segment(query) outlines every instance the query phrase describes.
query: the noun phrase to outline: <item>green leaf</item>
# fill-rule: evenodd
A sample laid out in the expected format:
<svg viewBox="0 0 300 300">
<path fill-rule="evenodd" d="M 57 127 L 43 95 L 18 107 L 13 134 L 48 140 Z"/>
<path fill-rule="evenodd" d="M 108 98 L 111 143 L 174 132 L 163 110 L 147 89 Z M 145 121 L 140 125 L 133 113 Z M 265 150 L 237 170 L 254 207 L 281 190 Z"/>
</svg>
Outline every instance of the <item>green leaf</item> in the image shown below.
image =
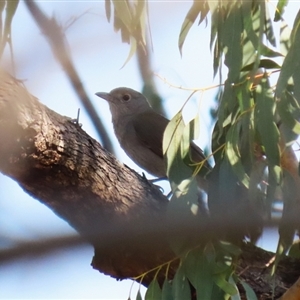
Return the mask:
<svg viewBox="0 0 300 300">
<path fill-rule="evenodd" d="M 174 159 L 175 155 L 178 150 L 179 149 L 184 128 L 184 124 L 182 114 L 180 110 L 170 121 L 164 133 L 163 146 L 163 152 L 165 156 L 169 150 L 173 155 L 170 157 L 171 163 Z"/>
<path fill-rule="evenodd" d="M 105 0 L 105 10 L 107 21 L 110 22 L 111 14 L 111 0 Z"/>
<path fill-rule="evenodd" d="M 300 241 L 298 240 L 294 242 L 290 249 L 288 253 L 288 256 L 292 258 L 297 259 L 297 260 L 300 259 L 300 245 L 299 243 Z"/>
<path fill-rule="evenodd" d="M 196 289 L 197 299 L 212 299 L 212 296 L 214 283 L 212 274 L 213 270 L 213 265 L 208 261 L 206 256 L 201 249 L 196 249 L 189 252 L 183 259 L 182 266 L 188 278 L 191 283 Z"/>
<path fill-rule="evenodd" d="M 289 79 L 294 73 L 299 71 L 300 65 L 300 11 L 299 11 L 296 17 L 291 35 L 292 44 L 288 52 L 282 65 L 281 71 L 277 82 L 275 93 L 276 97 L 280 97 L 283 91 L 286 87 Z"/>
<path fill-rule="evenodd" d="M 268 59 L 261 59 L 259 63 L 258 68 L 273 69 L 279 69 L 282 67 L 275 62 L 275 61 Z M 253 70 L 254 66 L 254 63 L 252 63 L 250 64 L 245 66 L 240 70 L 243 71 L 249 71 Z"/>
<path fill-rule="evenodd" d="M 243 65 L 247 65 L 254 62 L 256 59 L 256 55 L 254 55 L 257 49 L 259 44 L 258 33 L 260 26 L 260 20 L 259 16 L 261 10 L 252 8 L 252 3 L 249 1 L 242 1 L 242 13 L 243 23 L 245 34 L 243 41 Z"/>
<path fill-rule="evenodd" d="M 236 285 L 233 284 L 228 282 L 224 277 L 224 274 L 218 274 L 213 276 L 214 281 L 218 287 L 222 289 L 225 293 L 231 296 L 238 294 L 238 290 L 236 286 Z"/>
<path fill-rule="evenodd" d="M 265 16 L 265 34 L 267 38 L 267 39 L 271 44 L 272 46 L 276 47 L 276 40 L 273 29 L 272 21 L 269 14 L 268 8 L 265 1 L 263 1 L 262 0 L 261 5 L 264 6 Z"/>
<path fill-rule="evenodd" d="M 124 25 L 125 25 L 129 32 L 131 32 L 132 16 L 131 10 L 128 4 L 128 1 L 126 0 L 112 0 L 114 5 L 115 10 L 118 16 Z"/>
<path fill-rule="evenodd" d="M 223 128 L 227 127 L 226 126 L 231 124 L 232 120 L 232 115 L 236 113 L 237 106 L 234 88 L 230 82 L 226 80 L 223 93 L 222 92 L 221 102 L 218 109 L 218 123 L 221 135 L 223 132 Z M 220 138 L 220 136 L 217 137 Z"/>
<path fill-rule="evenodd" d="M 283 123 L 287 125 L 296 135 L 300 135 L 300 123 L 298 120 L 300 117 L 300 109 L 296 100 L 294 100 L 292 95 L 290 93 L 286 92 L 285 94 L 282 94 L 282 96 L 278 102 L 277 106 L 279 114 Z"/>
<path fill-rule="evenodd" d="M 14 16 L 18 6 L 19 2 L 19 0 L 15 0 L 17 1 L 6 1 L 6 11 L 4 25 L 3 33 L 1 42 L 0 51 L 0 56 L 2 56 L 6 43 L 9 43 L 12 49 L 11 32 L 11 28 L 12 20 Z M 1 9 L 3 10 L 4 6 L 2 5 L 0 8 Z"/>
<path fill-rule="evenodd" d="M 173 195 L 169 203 L 167 211 L 167 218 L 169 226 L 174 226 L 173 230 L 180 233 L 176 234 L 170 235 L 169 240 L 170 245 L 175 254 L 180 255 L 192 246 L 193 239 L 195 238 L 195 233 L 194 231 L 188 232 L 186 230 L 187 223 L 190 227 L 194 222 L 195 226 L 195 230 L 199 224 L 199 213 L 198 190 L 198 186 L 196 181 L 194 177 L 184 180 L 177 186 L 173 189 Z M 184 229 L 187 234 L 180 234 Z"/>
<path fill-rule="evenodd" d="M 222 32 L 222 40 L 223 44 L 227 47 L 227 51 L 225 55 L 224 63 L 228 68 L 228 80 L 230 84 L 235 83 L 238 79 L 240 74 L 240 70 L 242 65 L 242 60 L 243 56 L 241 44 L 241 35 L 244 29 L 243 24 L 242 10 L 239 2 L 236 2 L 233 9 L 229 13 L 228 17 L 224 21 Z"/>
<path fill-rule="evenodd" d="M 199 133 L 199 116 L 197 113 L 197 116 L 193 119 L 185 126 L 182 138 L 181 149 L 181 156 L 186 164 L 189 165 L 193 163 L 190 157 L 190 153 L 191 141 L 195 140 L 198 137 Z"/>
<path fill-rule="evenodd" d="M 162 290 L 162 300 L 173 300 L 172 287 L 172 286 L 168 279 L 166 278 L 163 285 Z"/>
<path fill-rule="evenodd" d="M 3 28 L 4 24 L 2 24 L 2 17 L 1 17 L 3 13 L 5 7 L 6 1 L 0 1 L 0 36 L 1 46 L 4 42 L 4 38 L 2 34 L 3 34 Z"/>
<path fill-rule="evenodd" d="M 281 20 L 282 16 L 283 15 L 285 6 L 287 6 L 288 2 L 288 0 L 279 0 L 277 4 L 276 10 L 275 12 L 274 21 L 276 22 L 280 20 Z"/>
<path fill-rule="evenodd" d="M 141 297 L 140 288 L 137 293 L 136 300 L 142 300 L 142 295 Z"/>
<path fill-rule="evenodd" d="M 220 248 L 227 254 L 231 255 L 232 256 L 239 256 L 242 252 L 242 250 L 237 246 L 231 243 L 224 241 L 220 241 L 219 244 Z"/>
<path fill-rule="evenodd" d="M 137 43 L 135 38 L 131 36 L 130 37 L 130 51 L 126 60 L 122 66 L 121 69 L 125 66 L 136 52 L 137 48 Z"/>
<path fill-rule="evenodd" d="M 236 282 L 234 279 L 235 275 L 231 275 L 233 276 L 230 276 L 228 281 L 235 286 L 236 286 L 237 292 L 237 294 L 233 295 L 232 295 L 230 300 L 241 300 L 240 293 L 237 287 Z"/>
<path fill-rule="evenodd" d="M 182 180 L 191 177 L 192 173 L 192 169 L 187 166 L 183 161 L 181 149 L 183 134 L 185 127 L 183 120 L 181 111 L 172 118 L 167 127 L 164 133 L 163 146 L 163 152 L 166 160 L 167 166 L 167 175 L 171 183 L 172 189 L 173 190 L 180 184 Z"/>
<path fill-rule="evenodd" d="M 137 23 L 145 23 L 144 21 L 142 22 L 141 21 L 141 19 L 144 13 L 145 13 L 146 5 L 146 1 L 144 0 L 138 0 L 136 6 L 136 12 L 134 16 L 135 21 L 135 25 L 139 24 Z"/>
<path fill-rule="evenodd" d="M 145 300 L 157 300 L 161 299 L 162 295 L 162 292 L 156 279 L 154 279 L 150 284 L 146 292 L 145 296 Z"/>
<path fill-rule="evenodd" d="M 239 124 L 234 124 L 230 127 L 228 132 L 226 136 L 226 153 L 228 160 L 232 167 L 239 180 L 248 188 L 249 186 L 249 177 L 246 173 L 241 160 L 241 156 L 239 148 L 240 132 L 240 124 L 238 123 Z"/>
<path fill-rule="evenodd" d="M 242 285 L 246 293 L 246 296 L 247 300 L 258 300 L 258 299 L 255 293 L 252 288 L 251 288 L 249 284 L 242 280 L 240 280 L 240 282 Z"/>
<path fill-rule="evenodd" d="M 190 29 L 194 23 L 199 14 L 200 14 L 201 17 L 199 23 L 200 24 L 206 16 L 209 10 L 206 1 L 194 1 L 193 5 L 192 6 L 188 12 L 182 25 L 181 28 L 179 36 L 178 45 L 180 52 L 181 56 L 182 54 L 182 48 L 185 40 Z"/>
<path fill-rule="evenodd" d="M 223 53 L 224 47 L 222 44 L 222 24 L 223 18 L 221 10 L 219 9 L 220 3 L 217 1 L 208 1 L 208 5 L 211 13 L 211 30 L 210 45 L 210 49 L 212 49 L 213 48 L 213 62 L 214 76 L 215 76 L 219 68 L 221 57 Z"/>
<path fill-rule="evenodd" d="M 176 300 L 190 300 L 191 296 L 191 293 L 189 283 L 183 270 L 182 267 L 179 267 L 176 273 L 172 283 L 172 287 L 173 299 Z M 158 300 L 160 298 L 158 298 L 154 300 Z"/>
<path fill-rule="evenodd" d="M 265 203 L 265 190 L 260 189 L 261 183 L 264 177 L 264 173 L 266 169 L 266 162 L 263 160 L 258 160 L 253 163 L 251 170 L 249 188 L 249 192 L 248 194 L 250 206 L 257 210 L 258 214 L 263 208 L 263 203 Z"/>
<path fill-rule="evenodd" d="M 256 89 L 256 96 L 255 119 L 258 131 L 268 159 L 269 165 L 275 165 L 280 166 L 279 136 L 279 132 L 277 126 L 275 122 L 275 108 L 276 106 L 272 90 L 269 86 L 266 78 L 261 79 L 261 84 L 258 85 Z"/>
<path fill-rule="evenodd" d="M 291 30 L 287 23 L 283 21 L 282 21 L 280 25 L 280 50 L 283 55 L 286 56 L 290 48 L 291 44 Z"/>
<path fill-rule="evenodd" d="M 198 15 L 200 14 L 201 10 L 201 2 L 199 2 L 195 1 L 192 6 L 188 12 L 182 25 L 181 28 L 179 36 L 178 45 L 180 52 L 181 56 L 182 54 L 182 48 L 185 40 L 190 29 L 194 23 Z"/>
<path fill-rule="evenodd" d="M 282 57 L 283 55 L 282 53 L 275 51 L 263 44 L 261 50 L 261 55 L 268 57 Z"/>
<path fill-rule="evenodd" d="M 137 39 L 138 43 L 138 44 L 142 45 L 146 54 L 147 50 L 145 46 L 146 44 L 146 27 L 147 13 L 147 9 L 146 0 L 138 0 L 136 6 L 135 13 L 133 17 L 132 28 L 131 32 L 133 36 Z"/>
<path fill-rule="evenodd" d="M 6 12 L 5 21 L 4 32 L 8 35 L 12 34 L 11 33 L 11 25 L 13 17 L 14 16 L 18 6 L 19 2 L 19 0 L 14 0 L 16 1 L 6 1 Z"/>
</svg>

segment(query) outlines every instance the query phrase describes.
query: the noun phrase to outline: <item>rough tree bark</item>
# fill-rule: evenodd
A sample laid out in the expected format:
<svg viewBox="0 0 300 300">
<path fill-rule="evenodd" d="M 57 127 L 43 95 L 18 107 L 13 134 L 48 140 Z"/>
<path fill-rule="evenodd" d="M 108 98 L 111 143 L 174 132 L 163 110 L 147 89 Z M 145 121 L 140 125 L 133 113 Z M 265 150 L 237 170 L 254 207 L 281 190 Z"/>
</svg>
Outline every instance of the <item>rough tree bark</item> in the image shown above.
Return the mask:
<svg viewBox="0 0 300 300">
<path fill-rule="evenodd" d="M 47 206 L 66 221 L 95 246 L 95 255 L 91 264 L 95 269 L 118 279 L 133 278 L 150 270 L 168 261 L 173 261 L 169 273 L 170 279 L 175 272 L 178 262 L 167 241 L 170 235 L 185 234 L 185 227 L 167 224 L 166 219 L 167 199 L 158 188 L 129 168 L 119 162 L 76 124 L 70 118 L 59 115 L 42 104 L 26 90 L 21 82 L 1 71 L 0 81 L 0 171 L 18 182 L 24 190 Z M 273 255 L 247 243 L 240 258 L 238 270 L 259 294 L 264 293 L 261 299 L 270 299 L 272 292 L 271 283 L 265 273 L 265 265 Z M 276 280 L 280 283 L 275 290 L 278 297 L 300 276 L 299 263 L 288 260 L 281 263 Z M 200 223 L 196 233 L 200 240 L 206 239 L 213 227 L 204 222 Z M 143 278 L 143 284 L 147 286 L 153 278 L 155 272 L 150 272 Z M 160 272 L 159 281 L 164 280 L 165 272 Z"/>
</svg>

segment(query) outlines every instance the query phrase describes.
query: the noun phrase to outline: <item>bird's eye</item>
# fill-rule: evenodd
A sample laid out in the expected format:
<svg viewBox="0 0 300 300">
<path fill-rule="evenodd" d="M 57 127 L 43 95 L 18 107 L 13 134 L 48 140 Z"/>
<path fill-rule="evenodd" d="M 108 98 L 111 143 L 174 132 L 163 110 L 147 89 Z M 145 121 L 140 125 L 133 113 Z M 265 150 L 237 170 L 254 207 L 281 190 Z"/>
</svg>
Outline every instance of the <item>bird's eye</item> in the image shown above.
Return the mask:
<svg viewBox="0 0 300 300">
<path fill-rule="evenodd" d="M 124 94 L 122 97 L 122 100 L 126 102 L 130 100 L 131 98 L 132 97 L 128 94 Z"/>
</svg>

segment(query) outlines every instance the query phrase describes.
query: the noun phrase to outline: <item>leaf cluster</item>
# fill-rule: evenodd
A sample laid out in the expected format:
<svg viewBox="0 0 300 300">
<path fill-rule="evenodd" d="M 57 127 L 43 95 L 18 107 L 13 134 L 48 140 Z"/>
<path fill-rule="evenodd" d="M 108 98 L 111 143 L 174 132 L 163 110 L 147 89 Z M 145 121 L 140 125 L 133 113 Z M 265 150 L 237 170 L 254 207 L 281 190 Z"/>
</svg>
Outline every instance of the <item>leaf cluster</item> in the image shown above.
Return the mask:
<svg viewBox="0 0 300 300">
<path fill-rule="evenodd" d="M 212 197 L 208 188 L 208 205 L 209 213 L 221 217 L 224 212 L 231 214 L 241 202 L 247 203 L 245 213 L 249 207 L 265 222 L 271 221 L 275 201 L 281 201 L 284 207 L 279 230 L 281 235 L 277 255 L 277 259 L 285 252 L 291 244 L 294 235 L 300 227 L 296 215 L 299 215 L 300 199 L 298 161 L 292 148 L 300 132 L 300 16 L 299 11 L 290 32 L 282 17 L 287 1 L 283 0 L 278 1 L 274 18 L 275 22 L 281 21 L 281 29 L 279 39 L 281 50 L 277 50 L 278 39 L 274 31 L 267 1 L 243 1 L 239 0 L 227 1 L 195 1 L 184 19 L 179 36 L 178 45 L 181 53 L 190 29 L 198 18 L 200 24 L 210 16 L 210 46 L 213 56 L 213 65 L 214 75 L 219 74 L 220 86 L 217 98 L 218 104 L 217 115 L 212 137 L 212 154 L 216 163 L 211 177 L 214 181 Z M 162 286 L 155 280 L 150 284 L 145 299 L 192 299 L 191 290 L 195 289 L 197 299 L 239 299 L 233 265 L 226 260 L 228 256 L 216 242 L 209 242 L 200 249 L 188 251 L 187 242 L 184 238 L 171 245 L 176 253 L 187 251 L 185 256 L 180 256 L 180 265 L 173 280 L 166 279 Z M 196 137 L 197 117 L 185 126 L 180 111 L 171 121 L 165 132 L 164 143 L 164 152 L 167 164 L 167 173 L 171 183 L 173 194 L 169 207 L 169 218 L 192 218 L 198 214 L 198 202 L 195 174 L 201 170 L 204 164 L 194 166 L 188 154 L 190 142 Z M 256 298 L 247 284 L 242 283 L 249 300 Z M 216 266 L 219 262 L 215 257 L 221 257 L 223 270 L 218 273 Z M 231 254 L 231 261 L 236 260 L 237 253 Z M 272 87 L 270 77 L 277 82 Z M 240 189 L 246 193 L 239 194 Z"/>
<path fill-rule="evenodd" d="M 146 53 L 146 37 L 147 15 L 147 0 L 137 0 L 133 1 L 123 0 L 122 1 L 116 0 L 105 0 L 105 8 L 107 20 L 110 21 L 112 13 L 111 1 L 113 3 L 114 11 L 114 29 L 121 32 L 122 42 L 129 43 L 131 47 L 128 57 L 125 62 L 124 65 L 130 60 L 135 53 L 138 47 L 142 47 Z"/>
<path fill-rule="evenodd" d="M 19 0 L 15 0 L 11 1 L 7 0 L 8 1 L 1 1 L 0 4 L 0 53 L 0 57 L 2 57 L 3 52 L 6 45 L 7 43 L 10 47 L 12 53 L 11 27 L 12 21 L 18 6 L 19 2 Z M 4 20 L 2 17 L 4 14 Z"/>
</svg>

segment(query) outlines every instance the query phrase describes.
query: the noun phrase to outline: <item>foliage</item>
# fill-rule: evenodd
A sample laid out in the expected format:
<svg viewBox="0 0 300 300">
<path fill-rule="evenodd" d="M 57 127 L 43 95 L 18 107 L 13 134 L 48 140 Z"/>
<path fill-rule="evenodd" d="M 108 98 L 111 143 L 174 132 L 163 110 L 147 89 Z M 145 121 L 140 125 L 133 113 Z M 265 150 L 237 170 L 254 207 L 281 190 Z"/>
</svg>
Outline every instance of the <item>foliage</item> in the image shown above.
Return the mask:
<svg viewBox="0 0 300 300">
<path fill-rule="evenodd" d="M 146 52 L 145 44 L 146 46 L 146 19 L 147 21 L 146 8 L 147 8 L 145 0 L 139 0 L 131 2 L 126 0 L 122 1 L 116 0 L 105 0 L 105 7 L 107 20 L 110 21 L 111 17 L 111 2 L 113 3 L 114 9 L 114 29 L 121 32 L 122 40 L 123 42 L 130 43 L 131 47 L 130 52 L 127 59 L 124 64 L 125 65 L 131 58 L 135 53 L 138 46 L 143 47 Z"/>
<path fill-rule="evenodd" d="M 300 71 L 300 11 L 296 17 L 292 31 L 288 31 L 282 15 L 287 1 L 279 0 L 275 12 L 274 21 L 282 23 L 280 35 L 281 52 L 276 49 L 277 40 L 275 35 L 267 1 L 195 1 L 184 19 L 179 36 L 178 45 L 181 53 L 190 29 L 198 18 L 200 24 L 210 16 L 211 34 L 210 46 L 213 54 L 213 73 L 220 76 L 220 90 L 218 94 L 218 111 L 212 139 L 212 153 L 217 173 L 212 172 L 218 187 L 213 197 L 208 194 L 210 214 L 219 216 L 225 210 L 216 208 L 225 206 L 231 217 L 232 210 L 240 203 L 231 200 L 241 197 L 237 190 L 246 189 L 247 205 L 265 221 L 271 220 L 273 203 L 280 190 L 284 207 L 279 230 L 280 238 L 275 265 L 282 254 L 287 251 L 299 226 L 295 216 L 299 214 L 300 198 L 298 168 L 298 162 L 292 148 L 300 132 Z M 148 288 L 146 299 L 191 299 L 190 286 L 194 288 L 198 299 L 240 299 L 236 285 L 238 280 L 234 273 L 234 267 L 232 263 L 238 254 L 231 243 L 225 252 L 220 239 L 195 248 L 188 248 L 185 238 L 171 244 L 180 261 L 180 265 L 172 282 L 167 279 L 161 287 L 155 280 Z M 173 195 L 170 202 L 169 218 L 194 218 L 197 213 L 197 203 L 195 175 L 199 168 L 188 168 L 187 165 L 193 165 L 187 156 L 189 143 L 194 137 L 194 125 L 184 125 L 180 111 L 171 121 L 165 133 L 164 148 Z M 136 17 L 141 15 L 140 11 L 146 7 L 145 1 L 134 1 L 113 1 L 115 6 L 115 18 L 120 18 L 125 25 L 117 28 L 121 30 L 123 39 L 125 30 L 135 41 L 130 48 L 132 52 L 137 40 L 136 31 L 139 27 L 139 36 L 144 36 L 143 26 L 136 26 Z M 248 284 L 241 282 L 249 299 L 256 298 Z M 126 5 L 130 13 L 119 14 L 121 5 Z M 272 86 L 269 79 L 276 80 L 275 74 L 279 74 L 276 84 Z M 226 79 L 222 80 L 226 68 Z M 283 61 L 281 67 L 278 59 Z"/>
<path fill-rule="evenodd" d="M 1 36 L 0 51 L 0 58 L 2 55 L 6 44 L 10 44 L 9 45 L 12 52 L 11 30 L 11 26 L 12 20 L 17 9 L 19 2 L 18 0 L 14 1 L 12 1 L 6 0 L 8 1 L 1 1 L 0 4 L 0 13 L 5 15 L 5 16 L 4 20 L 0 19 L 0 32 Z M 4 14 L 4 9 L 5 9 L 5 13 Z"/>
</svg>

